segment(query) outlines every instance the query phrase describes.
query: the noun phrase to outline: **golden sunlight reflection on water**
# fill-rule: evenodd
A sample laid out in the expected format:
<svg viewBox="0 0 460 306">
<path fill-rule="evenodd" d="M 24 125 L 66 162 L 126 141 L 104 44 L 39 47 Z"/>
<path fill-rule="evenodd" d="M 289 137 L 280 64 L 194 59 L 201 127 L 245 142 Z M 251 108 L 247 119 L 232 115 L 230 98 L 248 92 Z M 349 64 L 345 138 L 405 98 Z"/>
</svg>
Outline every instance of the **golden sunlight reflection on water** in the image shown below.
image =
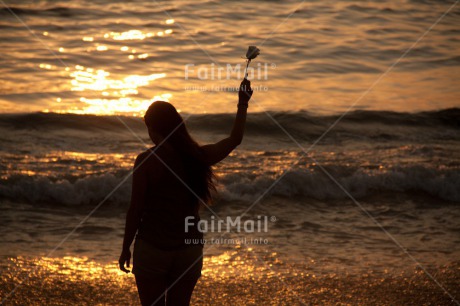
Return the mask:
<svg viewBox="0 0 460 306">
<path fill-rule="evenodd" d="M 37 261 L 36 264 L 53 273 L 67 275 L 70 280 L 78 278 L 91 279 L 99 278 L 101 273 L 105 273 L 120 276 L 125 274 L 124 272 L 120 271 L 116 263 L 105 264 L 100 264 L 90 260 L 86 257 L 79 257 L 65 256 L 62 258 L 50 258 L 44 257 Z"/>
<path fill-rule="evenodd" d="M 253 256 L 253 250 L 246 249 L 239 252 L 235 250 L 213 256 L 205 255 L 202 275 L 195 289 L 192 299 L 192 305 L 298 305 L 301 300 L 317 305 L 328 305 L 332 302 L 347 305 L 391 305 L 414 304 L 448 305 L 449 299 L 433 282 L 427 281 L 426 275 L 421 270 L 396 271 L 396 273 L 368 271 L 363 273 L 352 274 L 346 273 L 313 274 L 309 263 L 290 264 L 279 261 L 277 253 L 260 254 Z M 66 256 L 55 258 L 28 259 L 24 257 L 9 258 L 1 264 L 3 269 L 0 278 L 0 299 L 21 283 L 14 294 L 8 297 L 7 305 L 68 305 L 72 304 L 111 305 L 116 301 L 116 305 L 126 305 L 139 304 L 133 275 L 120 272 L 116 261 L 102 263 L 83 257 Z M 436 272 L 437 277 L 455 296 L 458 291 L 458 264 L 440 267 Z"/>
<path fill-rule="evenodd" d="M 30 260 L 20 256 L 20 257 L 9 259 L 20 271 L 34 273 L 37 268 L 42 273 L 47 275 L 64 276 L 68 281 L 85 280 L 92 280 L 104 277 L 109 277 L 116 281 L 123 281 L 123 276 L 128 275 L 120 270 L 116 261 L 105 263 L 94 261 L 85 256 L 80 257 L 74 256 L 52 257 L 43 257 Z M 275 273 L 249 256 L 250 252 L 245 254 L 240 251 L 237 250 L 233 251 L 228 251 L 218 255 L 209 256 L 205 255 L 203 259 L 203 266 L 202 275 L 207 278 L 220 279 L 235 276 L 242 278 L 253 278 L 257 275 L 274 275 Z M 277 258 L 277 253 L 269 253 L 270 262 L 270 266 L 283 264 Z"/>
<path fill-rule="evenodd" d="M 8 163 L 4 172 L 0 177 L 2 179 L 6 179 L 12 175 L 16 175 L 20 174 L 32 176 L 38 175 L 52 177 L 59 171 L 64 168 L 68 171 L 71 171 L 73 175 L 88 175 L 103 174 L 113 168 L 115 172 L 118 167 L 130 168 L 135 157 L 132 153 L 93 153 L 66 151 L 52 151 L 42 155 L 24 155 L 19 159 L 15 159 L 15 162 Z M 5 155 L 6 160 L 15 156 L 13 155 Z"/>
<path fill-rule="evenodd" d="M 68 112 L 83 114 L 91 113 L 92 114 L 117 114 L 121 113 L 134 115 L 142 113 L 155 100 L 168 100 L 172 94 L 164 94 L 156 96 L 152 99 L 143 99 L 133 98 L 139 93 L 137 88 L 149 85 L 154 80 L 165 77 L 166 73 L 159 73 L 148 75 L 131 75 L 121 78 L 111 77 L 110 73 L 102 69 L 95 70 L 91 68 L 87 68 L 77 64 L 74 71 L 69 74 L 73 78 L 71 82 L 72 87 L 71 90 L 82 92 L 83 95 L 88 93 L 89 97 L 81 96 L 79 101 L 86 105 L 82 108 L 76 107 Z"/>
<path fill-rule="evenodd" d="M 172 93 L 161 93 L 148 97 L 139 92 L 140 87 L 151 86 L 154 81 L 166 77 L 166 73 L 156 73 L 143 75 L 133 74 L 111 73 L 107 68 L 98 69 L 77 64 L 72 67 L 66 67 L 65 71 L 70 77 L 70 91 L 77 94 L 77 100 L 74 95 L 72 98 L 58 97 L 54 100 L 58 103 L 55 108 L 42 110 L 46 112 L 106 115 L 124 115 L 141 116 L 152 102 L 159 100 L 168 101 L 172 97 Z M 151 56 L 148 52 L 137 51 L 133 44 L 117 46 L 109 41 L 124 42 L 151 39 L 157 37 L 162 37 L 173 33 L 173 29 L 165 29 L 161 31 L 142 31 L 135 28 L 121 32 L 112 31 L 98 36 L 83 36 L 82 41 L 89 44 L 85 51 L 95 56 L 99 53 L 109 51 L 120 52 L 123 57 L 127 55 L 129 60 L 145 60 Z M 56 70 L 58 67 L 42 62 L 39 67 L 45 70 Z M 174 24 L 174 19 L 166 19 L 163 24 L 170 25 Z M 59 46 L 58 51 L 62 53 L 66 52 L 65 48 Z M 50 35 L 48 32 L 44 32 L 44 36 Z"/>
</svg>

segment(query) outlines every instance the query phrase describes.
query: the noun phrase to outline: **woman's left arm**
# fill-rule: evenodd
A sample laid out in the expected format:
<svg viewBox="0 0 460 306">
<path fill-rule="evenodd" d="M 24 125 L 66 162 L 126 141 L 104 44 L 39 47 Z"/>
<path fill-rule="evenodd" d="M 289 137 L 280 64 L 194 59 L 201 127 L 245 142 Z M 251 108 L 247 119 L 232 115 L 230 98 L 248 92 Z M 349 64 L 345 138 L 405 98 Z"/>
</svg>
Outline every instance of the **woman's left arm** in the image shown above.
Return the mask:
<svg viewBox="0 0 460 306">
<path fill-rule="evenodd" d="M 131 202 L 127 213 L 122 251 L 119 260 L 119 266 L 122 271 L 129 273 L 130 271 L 125 268 L 125 264 L 129 269 L 130 265 L 131 253 L 130 248 L 140 224 L 143 208 L 145 201 L 147 186 L 147 172 L 146 170 L 148 161 L 145 161 L 145 158 L 149 158 L 145 151 L 137 157 L 134 165 L 132 187 Z"/>
</svg>

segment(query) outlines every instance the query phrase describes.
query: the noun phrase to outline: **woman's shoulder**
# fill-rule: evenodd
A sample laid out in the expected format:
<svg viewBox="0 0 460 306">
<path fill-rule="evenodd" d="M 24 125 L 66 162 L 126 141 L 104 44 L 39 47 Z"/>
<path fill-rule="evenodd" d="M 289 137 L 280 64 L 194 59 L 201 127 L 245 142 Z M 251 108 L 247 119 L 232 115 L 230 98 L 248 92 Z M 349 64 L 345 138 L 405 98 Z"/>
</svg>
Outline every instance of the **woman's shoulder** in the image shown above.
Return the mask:
<svg viewBox="0 0 460 306">
<path fill-rule="evenodd" d="M 148 149 L 142 152 L 137 156 L 136 161 L 137 162 L 148 161 L 149 163 L 153 162 L 161 162 L 161 161 L 165 162 L 176 157 L 177 153 L 173 150 L 172 149 L 167 147 L 168 146 L 163 146 L 159 145 L 161 146 L 155 146 Z"/>
<path fill-rule="evenodd" d="M 143 164 L 147 162 L 150 163 L 154 163 L 159 161 L 160 155 L 162 150 L 158 150 L 160 149 L 156 147 L 152 147 L 142 152 L 137 156 L 135 164 Z"/>
<path fill-rule="evenodd" d="M 163 158 L 158 156 L 158 151 L 152 150 L 153 148 L 144 151 L 139 154 L 136 159 L 134 166 L 134 170 L 140 175 L 144 175 L 148 176 L 151 180 L 160 179 L 165 169 L 164 165 Z"/>
</svg>

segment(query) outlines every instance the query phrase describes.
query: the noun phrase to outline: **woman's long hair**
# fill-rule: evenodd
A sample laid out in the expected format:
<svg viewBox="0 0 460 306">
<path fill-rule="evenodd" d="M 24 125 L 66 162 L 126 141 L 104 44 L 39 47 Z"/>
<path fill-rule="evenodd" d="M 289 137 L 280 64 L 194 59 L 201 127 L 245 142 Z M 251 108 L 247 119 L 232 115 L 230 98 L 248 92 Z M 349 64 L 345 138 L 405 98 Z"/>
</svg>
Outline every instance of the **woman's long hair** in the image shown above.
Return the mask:
<svg viewBox="0 0 460 306">
<path fill-rule="evenodd" d="M 211 166 L 206 163 L 204 158 L 204 154 L 201 148 L 195 140 L 191 137 L 186 128 L 184 121 L 172 104 L 162 101 L 156 101 L 150 105 L 144 117 L 145 122 L 148 128 L 158 133 L 163 137 L 166 138 L 165 142 L 170 143 L 175 150 L 179 153 L 184 164 L 186 176 L 185 182 L 199 199 L 205 203 L 210 203 L 211 199 L 211 192 L 215 190 L 214 175 Z M 195 209 L 199 208 L 199 200 Z"/>
</svg>

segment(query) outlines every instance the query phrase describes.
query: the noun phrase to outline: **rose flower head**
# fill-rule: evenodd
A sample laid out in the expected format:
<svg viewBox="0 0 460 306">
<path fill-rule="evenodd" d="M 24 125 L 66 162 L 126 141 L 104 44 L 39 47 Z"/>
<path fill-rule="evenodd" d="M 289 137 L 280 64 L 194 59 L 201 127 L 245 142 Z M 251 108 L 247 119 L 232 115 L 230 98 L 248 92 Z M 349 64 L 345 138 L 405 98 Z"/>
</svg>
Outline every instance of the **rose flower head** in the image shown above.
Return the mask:
<svg viewBox="0 0 460 306">
<path fill-rule="evenodd" d="M 260 53 L 260 50 L 255 46 L 249 46 L 248 50 L 246 54 L 246 58 L 249 60 L 255 59 Z"/>
</svg>

